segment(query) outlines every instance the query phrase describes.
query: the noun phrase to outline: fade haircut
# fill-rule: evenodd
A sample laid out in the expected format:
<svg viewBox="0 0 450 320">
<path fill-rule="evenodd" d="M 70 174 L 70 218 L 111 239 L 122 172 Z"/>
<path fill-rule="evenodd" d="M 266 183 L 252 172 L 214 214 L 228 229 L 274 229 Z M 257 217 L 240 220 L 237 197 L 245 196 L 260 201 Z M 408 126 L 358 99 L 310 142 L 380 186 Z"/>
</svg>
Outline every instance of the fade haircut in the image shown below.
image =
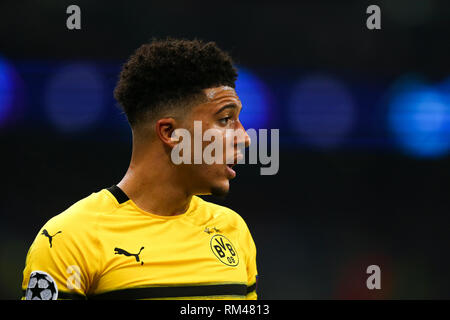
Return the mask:
<svg viewBox="0 0 450 320">
<path fill-rule="evenodd" d="M 140 47 L 131 55 L 121 70 L 118 82 L 114 91 L 114 97 L 118 101 L 132 128 L 150 118 L 153 118 L 176 106 L 186 106 L 202 98 L 206 99 L 203 89 L 221 86 L 229 86 L 234 88 L 237 77 L 237 72 L 229 55 L 217 47 L 214 42 L 205 42 L 198 40 L 191 40 L 167 38 L 163 40 L 155 39 L 151 42 Z"/>
</svg>

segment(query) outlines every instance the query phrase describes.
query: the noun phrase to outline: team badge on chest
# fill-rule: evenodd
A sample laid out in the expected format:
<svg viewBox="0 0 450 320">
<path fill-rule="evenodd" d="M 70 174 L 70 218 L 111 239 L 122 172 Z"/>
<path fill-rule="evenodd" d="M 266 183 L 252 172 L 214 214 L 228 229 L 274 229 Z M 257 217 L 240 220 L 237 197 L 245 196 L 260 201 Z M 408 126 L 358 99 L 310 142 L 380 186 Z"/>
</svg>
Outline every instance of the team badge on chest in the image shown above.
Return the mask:
<svg viewBox="0 0 450 320">
<path fill-rule="evenodd" d="M 226 265 L 234 267 L 238 265 L 239 261 L 238 253 L 233 245 L 230 240 L 229 240 L 224 236 L 220 234 L 216 234 L 211 238 L 210 245 L 211 249 L 214 254 L 220 261 Z"/>
</svg>

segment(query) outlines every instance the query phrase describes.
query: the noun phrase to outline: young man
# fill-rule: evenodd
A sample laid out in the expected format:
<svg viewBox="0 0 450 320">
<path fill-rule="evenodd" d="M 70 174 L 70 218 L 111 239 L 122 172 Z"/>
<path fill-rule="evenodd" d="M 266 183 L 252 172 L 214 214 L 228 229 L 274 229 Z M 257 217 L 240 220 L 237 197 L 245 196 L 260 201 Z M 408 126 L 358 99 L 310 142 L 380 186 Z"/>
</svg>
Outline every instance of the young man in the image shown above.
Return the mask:
<svg viewBox="0 0 450 320">
<path fill-rule="evenodd" d="M 141 299 L 164 298 L 219 299 L 256 299 L 256 249 L 247 225 L 239 215 L 230 209 L 203 200 L 195 195 L 210 194 L 225 195 L 229 189 L 229 182 L 236 174 L 232 167 L 241 156 L 242 147 L 247 147 L 250 141 L 238 118 L 242 105 L 234 89 L 237 74 L 230 57 L 211 42 L 166 39 L 142 45 L 129 59 L 123 67 L 114 95 L 125 112 L 133 132 L 133 151 L 128 171 L 118 184 L 90 195 L 47 222 L 39 232 L 28 252 L 22 286 L 24 299 Z M 223 139 L 223 145 L 232 147 L 232 157 L 206 164 L 205 161 L 175 164 L 172 158 L 173 150 L 183 140 L 177 137 L 177 129 L 185 129 L 194 136 L 195 123 L 201 123 L 202 132 L 210 130 L 216 138 Z M 236 133 L 233 139 L 227 139 L 230 132 Z"/>
</svg>

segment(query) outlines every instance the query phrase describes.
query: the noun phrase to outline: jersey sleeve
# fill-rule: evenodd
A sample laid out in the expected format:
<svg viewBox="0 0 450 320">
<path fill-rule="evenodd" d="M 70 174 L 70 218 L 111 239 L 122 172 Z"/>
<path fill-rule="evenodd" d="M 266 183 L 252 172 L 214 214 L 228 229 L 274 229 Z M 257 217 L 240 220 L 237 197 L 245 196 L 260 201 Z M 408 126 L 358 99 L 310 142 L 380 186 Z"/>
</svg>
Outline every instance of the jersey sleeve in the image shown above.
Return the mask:
<svg viewBox="0 0 450 320">
<path fill-rule="evenodd" d="M 246 250 L 247 286 L 247 291 L 246 300 L 257 300 L 257 280 L 258 276 L 256 258 L 256 247 L 254 241 L 250 232 L 246 224 L 244 223 L 243 233 L 242 238 L 242 245 Z"/>
<path fill-rule="evenodd" d="M 85 299 L 88 291 L 94 280 L 93 270 L 97 264 L 96 259 L 88 257 L 95 257 L 95 253 L 90 248 L 86 249 L 83 245 L 88 237 L 79 230 L 76 225 L 74 226 L 69 223 L 54 218 L 47 223 L 39 232 L 28 251 L 23 276 L 22 286 L 23 300 L 45 300 L 68 299 Z"/>
</svg>

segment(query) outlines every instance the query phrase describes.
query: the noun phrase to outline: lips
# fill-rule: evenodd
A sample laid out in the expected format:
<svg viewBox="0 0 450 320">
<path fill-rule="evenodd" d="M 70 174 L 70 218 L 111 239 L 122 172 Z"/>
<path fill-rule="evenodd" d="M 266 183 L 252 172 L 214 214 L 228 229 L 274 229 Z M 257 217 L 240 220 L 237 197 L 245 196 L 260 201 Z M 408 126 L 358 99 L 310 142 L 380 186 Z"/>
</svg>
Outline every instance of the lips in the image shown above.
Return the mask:
<svg viewBox="0 0 450 320">
<path fill-rule="evenodd" d="M 243 155 L 240 153 L 234 157 L 232 163 L 231 161 L 227 161 L 226 169 L 228 178 L 231 179 L 235 178 L 236 174 L 236 172 L 232 169 L 237 163 L 238 162 L 243 159 Z"/>
<path fill-rule="evenodd" d="M 235 178 L 236 174 L 236 172 L 231 168 L 235 165 L 233 164 L 229 164 L 231 165 L 226 165 L 226 169 L 228 178 L 231 179 Z"/>
</svg>

